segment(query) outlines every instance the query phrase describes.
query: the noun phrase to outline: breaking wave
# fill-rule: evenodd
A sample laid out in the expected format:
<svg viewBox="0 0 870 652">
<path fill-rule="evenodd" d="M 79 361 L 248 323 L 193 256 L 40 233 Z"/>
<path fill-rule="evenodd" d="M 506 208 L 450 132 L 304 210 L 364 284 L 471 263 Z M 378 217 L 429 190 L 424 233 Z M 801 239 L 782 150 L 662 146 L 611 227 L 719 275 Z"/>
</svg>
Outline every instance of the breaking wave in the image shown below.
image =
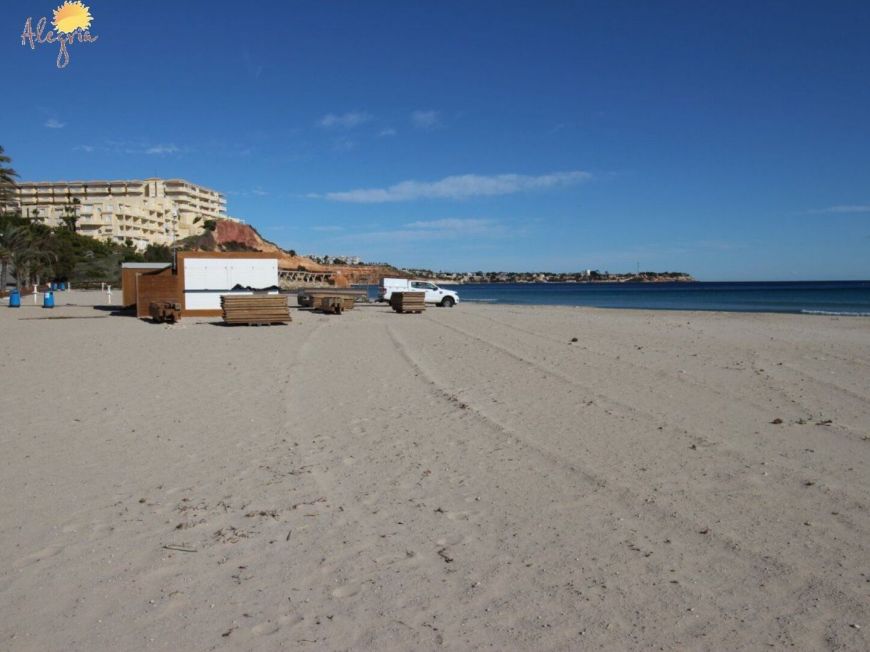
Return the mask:
<svg viewBox="0 0 870 652">
<path fill-rule="evenodd" d="M 847 316 L 870 317 L 870 312 L 859 312 L 839 311 L 811 310 L 806 309 L 799 311 L 803 314 L 807 314 L 831 316 Z"/>
</svg>

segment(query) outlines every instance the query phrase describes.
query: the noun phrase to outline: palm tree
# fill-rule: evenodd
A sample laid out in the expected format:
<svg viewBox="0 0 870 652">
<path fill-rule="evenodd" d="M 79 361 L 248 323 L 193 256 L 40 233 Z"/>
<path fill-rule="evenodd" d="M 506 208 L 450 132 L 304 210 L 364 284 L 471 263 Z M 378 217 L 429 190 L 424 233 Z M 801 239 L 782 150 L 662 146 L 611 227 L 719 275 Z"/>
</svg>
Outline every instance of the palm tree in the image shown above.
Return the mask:
<svg viewBox="0 0 870 652">
<path fill-rule="evenodd" d="M 6 230 L 0 232 L 0 292 L 5 292 L 8 282 L 8 272 L 12 257 L 12 250 L 10 240 L 8 233 L 11 228 L 7 225 Z"/>
<path fill-rule="evenodd" d="M 81 201 L 77 198 L 72 198 L 71 201 L 68 197 L 68 203 L 63 208 L 64 213 L 61 219 L 70 231 L 74 233 L 77 231 L 77 222 L 79 218 L 78 212 Z"/>
<path fill-rule="evenodd" d="M 11 158 L 5 154 L 4 148 L 0 145 L 0 214 L 5 214 L 7 207 L 16 206 L 15 197 L 16 184 L 15 180 L 18 176 L 17 172 L 10 166 Z"/>
<path fill-rule="evenodd" d="M 31 280 L 33 274 L 46 268 L 56 257 L 45 238 L 33 232 L 29 227 L 21 225 L 8 228 L 2 235 L 0 242 L 0 264 L 3 268 L 0 272 L 4 282 L 10 265 L 14 267 L 17 287 L 20 291 L 27 280 Z"/>
</svg>

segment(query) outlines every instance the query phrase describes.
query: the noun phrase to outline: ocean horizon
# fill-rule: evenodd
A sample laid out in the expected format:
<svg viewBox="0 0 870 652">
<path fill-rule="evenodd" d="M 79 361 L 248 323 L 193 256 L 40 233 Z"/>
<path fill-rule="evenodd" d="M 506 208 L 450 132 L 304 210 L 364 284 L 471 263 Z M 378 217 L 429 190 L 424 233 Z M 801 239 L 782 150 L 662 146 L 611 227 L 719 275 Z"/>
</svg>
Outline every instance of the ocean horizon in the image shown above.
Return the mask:
<svg viewBox="0 0 870 652">
<path fill-rule="evenodd" d="M 605 308 L 667 310 L 689 310 L 735 312 L 760 312 L 870 317 L 870 281 L 776 281 L 768 282 L 580 283 L 496 283 L 442 284 L 446 288 L 459 292 L 461 302 L 495 304 L 577 306 Z"/>
</svg>

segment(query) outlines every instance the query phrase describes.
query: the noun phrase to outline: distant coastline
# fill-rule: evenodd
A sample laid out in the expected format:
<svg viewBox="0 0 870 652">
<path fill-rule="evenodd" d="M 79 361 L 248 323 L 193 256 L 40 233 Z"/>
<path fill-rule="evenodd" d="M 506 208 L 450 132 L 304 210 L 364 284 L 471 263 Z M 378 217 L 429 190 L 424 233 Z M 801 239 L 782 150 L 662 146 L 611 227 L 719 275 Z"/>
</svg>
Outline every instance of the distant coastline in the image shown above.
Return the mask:
<svg viewBox="0 0 870 652">
<path fill-rule="evenodd" d="M 489 283 L 505 283 L 509 284 L 526 283 L 670 283 L 698 282 L 693 276 L 684 272 L 658 272 L 646 271 L 635 273 L 613 274 L 596 270 L 587 270 L 582 272 L 568 273 L 533 272 L 468 272 L 458 273 L 411 268 L 406 268 L 401 271 L 413 277 L 444 284 Z"/>
</svg>

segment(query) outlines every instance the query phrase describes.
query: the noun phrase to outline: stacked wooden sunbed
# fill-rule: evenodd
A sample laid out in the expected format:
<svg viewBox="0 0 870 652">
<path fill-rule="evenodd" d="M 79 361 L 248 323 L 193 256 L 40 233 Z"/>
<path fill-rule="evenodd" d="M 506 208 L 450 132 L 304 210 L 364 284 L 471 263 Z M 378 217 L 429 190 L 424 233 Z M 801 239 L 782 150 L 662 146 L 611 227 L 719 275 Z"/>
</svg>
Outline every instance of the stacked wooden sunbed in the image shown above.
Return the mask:
<svg viewBox="0 0 870 652">
<path fill-rule="evenodd" d="M 345 310 L 350 310 L 354 308 L 355 301 L 353 296 L 334 296 L 324 296 L 320 297 L 318 307 L 322 312 L 332 314 L 340 314 Z"/>
<path fill-rule="evenodd" d="M 421 313 L 425 308 L 424 302 L 425 292 L 393 292 L 390 299 L 390 303 L 393 310 L 399 313 Z"/>
<path fill-rule="evenodd" d="M 291 319 L 286 296 L 282 295 L 262 294 L 252 295 L 221 295 L 221 304 L 224 322 L 228 324 L 264 325 L 268 324 L 289 323 Z"/>
<path fill-rule="evenodd" d="M 181 319 L 181 304 L 176 302 L 159 301 L 161 302 L 151 302 L 149 305 L 149 312 L 153 321 L 159 323 L 175 323 Z"/>
<path fill-rule="evenodd" d="M 335 296 L 350 297 L 358 301 L 364 300 L 367 295 L 366 290 L 345 288 L 308 288 L 299 290 L 297 296 L 297 303 L 300 308 L 313 308 L 317 309 L 320 307 L 322 298 Z"/>
</svg>

